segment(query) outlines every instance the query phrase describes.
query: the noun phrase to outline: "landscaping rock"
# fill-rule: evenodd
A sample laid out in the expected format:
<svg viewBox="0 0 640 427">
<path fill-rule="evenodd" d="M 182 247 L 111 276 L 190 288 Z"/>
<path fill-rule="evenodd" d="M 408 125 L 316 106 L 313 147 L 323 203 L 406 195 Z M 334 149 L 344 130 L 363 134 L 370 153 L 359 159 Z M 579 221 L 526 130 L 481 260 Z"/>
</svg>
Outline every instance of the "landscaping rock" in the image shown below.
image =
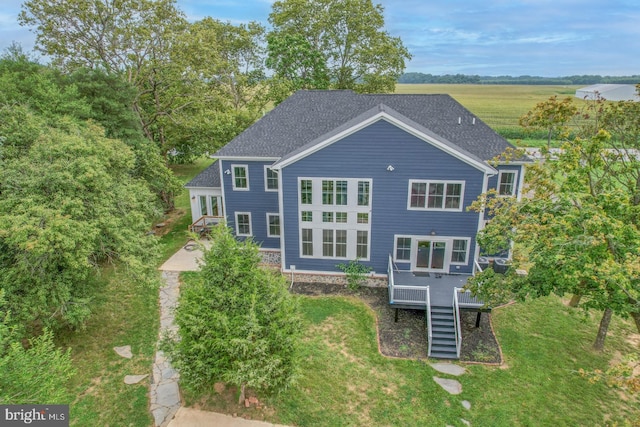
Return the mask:
<svg viewBox="0 0 640 427">
<path fill-rule="evenodd" d="M 129 359 L 133 358 L 132 357 L 131 347 L 130 345 L 126 345 L 126 346 L 115 347 L 113 348 L 116 353 L 120 356 Z"/>
<path fill-rule="evenodd" d="M 125 384 L 126 384 L 130 385 L 139 383 L 141 381 L 149 376 L 149 374 L 144 374 L 146 375 L 129 375 L 125 376 L 124 380 Z"/>
<path fill-rule="evenodd" d="M 453 395 L 461 394 L 462 390 L 462 386 L 457 380 L 439 378 L 434 376 L 433 379 L 436 383 L 440 385 L 444 390 Z"/>
<path fill-rule="evenodd" d="M 472 409 L 471 408 L 471 403 L 469 401 L 465 400 L 464 399 L 461 403 L 464 408 L 468 410 Z"/>
<path fill-rule="evenodd" d="M 467 426 L 471 426 L 471 423 L 467 420 L 461 418 L 461 420 L 460 418 L 461 422 Z"/>
<path fill-rule="evenodd" d="M 439 372 L 448 374 L 456 376 L 460 376 L 466 372 L 465 368 L 459 366 L 451 363 L 433 363 L 429 365 L 434 369 Z"/>
</svg>

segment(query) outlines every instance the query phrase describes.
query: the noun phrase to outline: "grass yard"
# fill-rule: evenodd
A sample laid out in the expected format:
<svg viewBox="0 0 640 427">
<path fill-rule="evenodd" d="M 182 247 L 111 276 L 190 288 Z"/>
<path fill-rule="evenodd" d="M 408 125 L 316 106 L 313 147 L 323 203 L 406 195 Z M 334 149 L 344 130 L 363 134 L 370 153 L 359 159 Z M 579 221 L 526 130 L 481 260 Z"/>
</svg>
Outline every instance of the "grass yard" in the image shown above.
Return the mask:
<svg viewBox="0 0 640 427">
<path fill-rule="evenodd" d="M 151 426 L 153 421 L 148 409 L 149 378 L 136 385 L 125 385 L 123 380 L 126 375 L 150 374 L 159 329 L 158 290 L 156 286 L 133 283 L 124 274 L 112 266 L 101 270 L 100 290 L 94 301 L 93 313 L 84 329 L 58 334 L 57 344 L 72 349 L 73 364 L 78 372 L 69 386 L 76 399 L 70 406 L 71 426 Z M 167 226 L 156 230 L 160 236 L 161 262 L 165 260 L 187 241 L 186 229 L 190 221 L 188 192 L 184 190 L 176 199 L 176 210 L 162 220 Z M 211 159 L 203 159 L 191 165 L 177 165 L 172 168 L 180 180 L 185 183 L 211 163 Z M 116 354 L 112 347 L 131 345 L 133 355 L 132 359 L 124 359 Z"/>
<path fill-rule="evenodd" d="M 463 425 L 462 417 L 476 426 L 539 426 L 624 425 L 625 420 L 640 420 L 638 401 L 624 401 L 618 393 L 601 383 L 591 384 L 577 374 L 577 370 L 603 368 L 616 353 L 633 351 L 632 345 L 625 340 L 633 330 L 629 322 L 614 317 L 605 353 L 599 355 L 590 349 L 598 319 L 584 318 L 579 312 L 564 306 L 558 298 L 551 297 L 499 309 L 494 312 L 494 323 L 506 362 L 501 368 L 466 364 L 468 372 L 457 379 L 462 383 L 463 391 L 461 395 L 449 395 L 432 380 L 433 376 L 454 378 L 435 371 L 423 361 L 392 359 L 381 356 L 377 348 L 375 317 L 371 309 L 357 299 L 342 297 L 301 297 L 300 301 L 305 320 L 302 370 L 296 386 L 266 400 L 267 410 L 239 407 L 228 391 L 199 397 L 188 396 L 188 403 L 198 407 L 292 425 L 305 426 Z M 462 407 L 463 399 L 472 403 L 470 412 Z"/>
</svg>

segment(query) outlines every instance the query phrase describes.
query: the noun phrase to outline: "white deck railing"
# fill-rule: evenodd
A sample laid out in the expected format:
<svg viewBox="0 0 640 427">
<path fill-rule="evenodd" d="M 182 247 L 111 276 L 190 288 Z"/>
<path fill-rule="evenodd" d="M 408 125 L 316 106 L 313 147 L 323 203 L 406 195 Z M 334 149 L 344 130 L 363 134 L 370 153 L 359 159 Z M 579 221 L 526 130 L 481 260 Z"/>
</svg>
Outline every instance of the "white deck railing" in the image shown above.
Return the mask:
<svg viewBox="0 0 640 427">
<path fill-rule="evenodd" d="M 390 304 L 402 304 L 421 305 L 427 300 L 427 287 L 423 286 L 397 285 L 395 284 L 393 262 L 391 256 L 389 256 L 388 269 L 388 281 Z"/>
<path fill-rule="evenodd" d="M 426 314 L 428 334 L 428 356 L 431 356 L 432 342 L 433 335 L 432 332 L 431 308 L 430 294 L 429 285 L 426 288 Z"/>
<path fill-rule="evenodd" d="M 458 293 L 461 288 L 454 287 L 453 298 L 454 322 L 455 335 L 456 347 L 456 352 L 458 359 L 460 356 L 462 338 L 461 329 L 460 314 L 458 298 Z"/>
</svg>

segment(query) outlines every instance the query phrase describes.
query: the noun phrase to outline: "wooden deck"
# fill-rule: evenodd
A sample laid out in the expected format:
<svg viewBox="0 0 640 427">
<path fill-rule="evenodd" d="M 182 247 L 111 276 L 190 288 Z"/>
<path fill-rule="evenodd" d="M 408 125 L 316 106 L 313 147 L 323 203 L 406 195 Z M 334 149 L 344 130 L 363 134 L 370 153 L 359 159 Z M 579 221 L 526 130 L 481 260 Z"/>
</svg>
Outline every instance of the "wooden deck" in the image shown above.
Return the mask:
<svg viewBox="0 0 640 427">
<path fill-rule="evenodd" d="M 466 274 L 452 274 L 418 273 L 407 271 L 391 271 L 389 281 L 389 302 L 394 308 L 421 309 L 426 309 L 426 289 L 429 288 L 431 306 L 453 307 L 453 296 L 454 288 L 462 288 L 471 276 Z M 468 293 L 458 293 L 459 308 L 480 308 L 484 306 L 483 302 L 476 299 Z"/>
</svg>

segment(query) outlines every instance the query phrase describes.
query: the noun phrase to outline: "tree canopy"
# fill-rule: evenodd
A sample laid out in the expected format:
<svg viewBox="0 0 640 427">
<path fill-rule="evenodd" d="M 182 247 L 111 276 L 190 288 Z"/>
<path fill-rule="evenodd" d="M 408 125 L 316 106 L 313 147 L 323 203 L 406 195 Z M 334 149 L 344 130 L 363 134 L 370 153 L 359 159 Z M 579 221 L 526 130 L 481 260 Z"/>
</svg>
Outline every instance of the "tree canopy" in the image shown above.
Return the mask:
<svg viewBox="0 0 640 427">
<path fill-rule="evenodd" d="M 488 252 L 504 247 L 511 241 L 516 242 L 512 268 L 506 276 L 494 275 L 490 270 L 477 275 L 470 283 L 471 288 L 488 301 L 495 302 L 515 297 L 524 298 L 551 294 L 578 294 L 581 298 L 581 305 L 585 310 L 594 309 L 604 313 L 594 347 L 602 349 L 611 315 L 633 316 L 640 331 L 640 189 L 640 160 L 637 153 L 640 146 L 639 105 L 632 102 L 607 103 L 597 100 L 584 115 L 592 120 L 576 138 L 565 141 L 560 152 L 552 154 L 546 151 L 545 161 L 528 167 L 527 190 L 531 196 L 519 200 L 486 194 L 473 207 L 478 210 L 486 209 L 492 219 L 478 237 L 479 244 Z M 528 269 L 528 276 L 516 275 L 515 269 Z"/>
<path fill-rule="evenodd" d="M 273 29 L 268 36 L 268 64 L 274 71 L 276 76 L 289 82 L 291 90 L 303 88 L 319 88 L 350 89 L 368 93 L 393 91 L 397 80 L 411 56 L 401 40 L 384 31 L 384 19 L 382 5 L 374 5 L 371 0 L 283 0 L 274 2 L 269 19 Z"/>
<path fill-rule="evenodd" d="M 224 381 L 239 387 L 243 399 L 245 387 L 269 391 L 281 389 L 291 383 L 296 368 L 297 348 L 301 326 L 296 302 L 288 291 L 283 277 L 279 274 L 257 267 L 260 260 L 257 245 L 249 240 L 239 243 L 224 224 L 213 229 L 211 249 L 204 252 L 204 264 L 196 277 L 182 285 L 175 320 L 178 327 L 178 341 L 164 340 L 173 364 L 180 372 L 182 384 L 189 388 L 202 390 L 219 381 Z"/>
</svg>

